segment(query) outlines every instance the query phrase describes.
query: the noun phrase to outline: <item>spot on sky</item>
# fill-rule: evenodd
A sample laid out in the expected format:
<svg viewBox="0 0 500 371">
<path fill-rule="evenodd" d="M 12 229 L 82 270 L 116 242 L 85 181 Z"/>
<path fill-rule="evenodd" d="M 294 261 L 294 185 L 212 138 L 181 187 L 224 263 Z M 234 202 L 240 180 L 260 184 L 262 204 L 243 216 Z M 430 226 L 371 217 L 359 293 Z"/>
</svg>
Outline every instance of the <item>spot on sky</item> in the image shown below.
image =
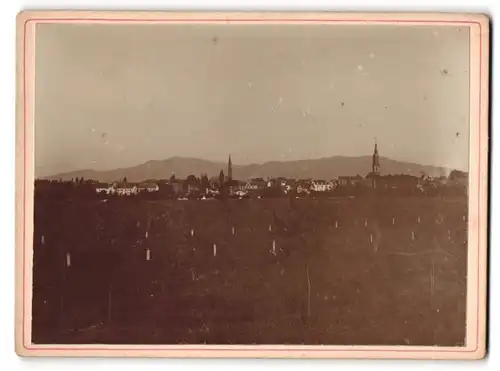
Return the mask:
<svg viewBox="0 0 500 371">
<path fill-rule="evenodd" d="M 248 84 L 247 84 L 250 89 L 253 85 L 253 83 L 252 82 L 248 82 Z"/>
<path fill-rule="evenodd" d="M 375 53 L 373 52 L 372 51 L 369 55 L 370 58 L 373 59 L 375 58 Z"/>
<path fill-rule="evenodd" d="M 443 69 L 442 68 L 441 73 L 446 76 L 447 74 L 448 76 L 448 70 L 447 69 Z"/>
<path fill-rule="evenodd" d="M 92 128 L 91 131 L 94 132 L 96 131 L 95 128 Z"/>
<path fill-rule="evenodd" d="M 280 96 L 279 99 L 279 104 L 281 104 L 284 100 L 284 98 Z"/>
<path fill-rule="evenodd" d="M 344 101 L 341 101 L 341 105 L 343 108 L 345 104 Z"/>
<path fill-rule="evenodd" d="M 361 65 L 358 65 L 357 68 L 360 72 L 361 71 L 365 68 Z"/>
<path fill-rule="evenodd" d="M 460 132 L 456 132 L 456 137 L 458 138 L 460 136 Z"/>
<path fill-rule="evenodd" d="M 438 37 L 439 35 L 437 31 L 434 31 L 432 32 L 435 37 Z"/>
<path fill-rule="evenodd" d="M 219 43 L 218 42 L 218 37 L 216 36 L 215 35 L 212 39 L 212 43 L 215 44 Z"/>
<path fill-rule="evenodd" d="M 107 133 L 102 133 L 101 136 L 104 140 L 107 136 Z"/>
</svg>

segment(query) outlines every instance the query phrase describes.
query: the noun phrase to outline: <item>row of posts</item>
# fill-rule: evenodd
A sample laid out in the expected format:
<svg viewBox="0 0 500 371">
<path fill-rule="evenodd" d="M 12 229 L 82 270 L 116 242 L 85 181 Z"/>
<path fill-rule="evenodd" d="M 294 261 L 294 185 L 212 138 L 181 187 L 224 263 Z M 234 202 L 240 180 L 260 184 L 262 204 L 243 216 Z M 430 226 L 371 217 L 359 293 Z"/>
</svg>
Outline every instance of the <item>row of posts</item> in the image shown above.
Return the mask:
<svg viewBox="0 0 500 371">
<path fill-rule="evenodd" d="M 71 255 L 68 251 L 66 254 L 66 265 L 68 268 L 71 267 Z M 270 250 L 271 253 L 276 256 L 276 241 L 274 238 L 272 241 L 272 246 Z M 146 250 L 146 259 L 147 261 L 151 260 L 151 251 L 148 247 Z M 212 247 L 213 252 L 213 256 L 216 257 L 217 253 L 217 245 L 214 243 Z M 411 233 L 411 238 L 413 241 L 416 240 L 416 235 L 413 230 Z M 195 236 L 195 230 L 192 228 L 190 232 L 190 236 L 193 237 Z M 41 237 L 41 244 L 44 245 L 45 243 L 45 237 L 43 234 Z M 370 243 L 373 243 L 373 235 L 371 232 L 369 236 Z M 451 240 L 451 231 L 452 230 L 448 229 L 448 240 Z M 235 235 L 235 226 L 232 226 L 231 231 L 232 235 Z M 149 231 L 145 231 L 145 238 L 148 239 L 149 235 Z M 335 228 L 339 228 L 339 224 L 338 221 L 335 221 Z M 367 227 L 368 225 L 368 219 L 365 219 L 364 226 Z M 270 224 L 267 231 L 272 231 L 272 224 Z M 417 224 L 421 222 L 419 215 L 417 218 Z M 395 219 L 393 216 L 392 220 L 392 224 L 395 225 Z M 462 219 L 465 220 L 465 215 Z"/>
</svg>

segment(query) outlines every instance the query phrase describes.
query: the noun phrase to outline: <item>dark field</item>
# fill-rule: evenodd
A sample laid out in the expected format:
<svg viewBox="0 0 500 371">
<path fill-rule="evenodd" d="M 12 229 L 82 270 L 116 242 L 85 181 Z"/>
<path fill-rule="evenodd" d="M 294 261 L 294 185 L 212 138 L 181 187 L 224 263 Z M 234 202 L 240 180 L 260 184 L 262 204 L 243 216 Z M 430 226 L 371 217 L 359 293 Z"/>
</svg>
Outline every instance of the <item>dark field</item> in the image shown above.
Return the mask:
<svg viewBox="0 0 500 371">
<path fill-rule="evenodd" d="M 35 200 L 33 343 L 86 343 L 177 344 L 181 343 L 244 344 L 464 345 L 465 331 L 467 239 L 467 196 L 460 198 L 442 198 L 284 199 L 206 201 L 147 201 L 133 198 L 127 199 L 57 201 Z M 66 253 L 70 253 L 72 263 L 67 268 Z M 145 260 L 149 248 L 151 260 Z"/>
</svg>

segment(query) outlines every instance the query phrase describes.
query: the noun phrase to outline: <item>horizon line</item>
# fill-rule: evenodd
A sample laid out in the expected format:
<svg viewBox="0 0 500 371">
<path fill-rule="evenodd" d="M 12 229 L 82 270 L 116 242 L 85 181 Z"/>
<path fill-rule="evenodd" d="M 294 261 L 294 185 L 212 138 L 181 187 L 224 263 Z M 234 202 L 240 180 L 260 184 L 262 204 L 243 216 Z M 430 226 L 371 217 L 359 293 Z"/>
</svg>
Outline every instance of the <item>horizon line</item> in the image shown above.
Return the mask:
<svg viewBox="0 0 500 371">
<path fill-rule="evenodd" d="M 36 165 L 35 168 L 35 178 L 47 178 L 65 175 L 69 173 L 88 171 L 99 173 L 111 171 L 118 171 L 140 166 L 152 162 L 162 162 L 174 159 L 185 159 L 203 161 L 219 164 L 226 166 L 227 162 L 216 160 L 210 160 L 197 157 L 183 156 L 171 156 L 163 159 L 153 159 L 131 165 L 124 167 L 118 167 L 99 170 L 88 168 L 75 169 L 46 175 L 36 175 Z M 363 155 L 353 156 L 339 155 L 327 156 L 312 158 L 308 158 L 293 160 L 270 160 L 263 162 L 252 162 L 244 164 L 235 163 L 232 159 L 232 164 L 233 168 L 251 166 L 253 165 L 260 166 L 271 163 L 282 163 L 293 162 L 310 161 L 325 160 L 335 158 L 350 158 L 371 157 L 373 154 L 367 154 Z M 384 159 L 404 163 L 447 170 L 449 171 L 454 170 L 458 170 L 468 172 L 468 169 L 454 168 L 442 165 L 436 165 L 424 164 L 402 160 L 395 160 L 389 157 L 384 156 L 380 156 L 380 159 Z M 228 155 L 232 158 L 232 154 Z"/>
</svg>

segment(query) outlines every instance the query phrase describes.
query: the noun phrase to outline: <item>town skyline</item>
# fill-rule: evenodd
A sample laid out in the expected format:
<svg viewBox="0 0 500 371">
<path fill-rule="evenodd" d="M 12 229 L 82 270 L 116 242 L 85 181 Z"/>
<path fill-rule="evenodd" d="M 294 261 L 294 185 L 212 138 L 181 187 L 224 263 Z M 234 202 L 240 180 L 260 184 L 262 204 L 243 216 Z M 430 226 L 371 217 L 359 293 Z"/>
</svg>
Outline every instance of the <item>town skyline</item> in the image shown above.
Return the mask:
<svg viewBox="0 0 500 371">
<path fill-rule="evenodd" d="M 145 165 L 148 163 L 168 161 L 176 159 L 181 159 L 203 161 L 219 164 L 225 167 L 224 159 L 211 159 L 189 156 L 171 156 L 171 157 L 160 159 L 151 159 L 140 163 L 134 162 L 124 166 L 115 168 L 77 168 L 55 173 L 44 173 L 35 169 L 35 176 L 38 178 L 49 178 L 64 174 L 82 171 L 92 171 L 101 172 L 112 171 Z M 281 159 L 262 161 L 264 162 L 250 162 L 246 163 L 236 162 L 233 161 L 233 166 L 239 167 L 254 166 L 259 166 L 274 163 L 284 163 L 325 160 L 337 158 L 366 158 L 371 157 L 371 154 L 353 155 L 355 156 L 341 155 L 336 155 L 312 158 L 305 158 L 294 160 L 285 160 Z M 402 163 L 407 163 L 424 167 L 441 168 L 449 170 L 457 170 L 465 172 L 468 172 L 468 168 L 455 168 L 444 166 L 446 165 L 420 163 L 393 158 L 382 155 L 379 157 L 385 160 L 389 160 Z M 234 155 L 230 156 L 234 159 Z"/>
<path fill-rule="evenodd" d="M 337 187 L 341 186 L 344 191 L 364 188 L 365 193 L 367 188 L 391 190 L 396 189 L 408 192 L 426 192 L 424 188 L 431 189 L 448 185 L 454 187 L 461 186 L 463 191 L 466 186 L 468 177 L 466 173 L 455 170 L 440 174 L 437 179 L 422 170 L 419 174 L 391 173 L 385 174 L 381 172 L 381 162 L 376 139 L 371 160 L 371 171 L 364 176 L 360 174 L 334 177 L 329 179 L 320 177 L 285 176 L 281 174 L 277 176 L 265 176 L 254 174 L 243 179 L 233 175 L 233 162 L 230 154 L 228 158 L 226 172 L 222 163 L 214 164 L 210 178 L 207 172 L 201 171 L 199 178 L 194 173 L 178 178 L 173 171 L 169 179 L 165 179 L 167 174 L 164 167 L 160 180 L 153 177 L 137 182 L 130 182 L 127 175 L 112 181 L 103 182 L 91 177 L 84 178 L 82 174 L 73 178 L 69 182 L 61 178 L 49 184 L 54 184 L 75 187 L 83 194 L 90 195 L 91 188 L 95 188 L 95 192 L 101 195 L 136 196 L 140 194 L 148 194 L 162 191 L 162 195 L 181 200 L 195 199 L 204 200 L 229 196 L 241 199 L 251 197 L 279 197 L 287 194 L 294 195 L 298 198 L 297 194 L 307 195 L 319 193 L 332 196 Z M 217 177 L 212 173 L 217 172 L 217 167 L 221 168 Z M 148 171 L 153 166 L 147 162 Z M 413 171 L 409 167 L 407 172 Z"/>
<path fill-rule="evenodd" d="M 176 156 L 163 160 L 151 160 L 144 163 L 129 167 L 103 170 L 85 169 L 78 169 L 73 171 L 36 177 L 44 179 L 67 179 L 83 177 L 89 179 L 112 181 L 127 177 L 141 181 L 147 179 L 168 179 L 173 173 L 176 177 L 183 178 L 189 175 L 199 176 L 205 174 L 215 177 L 219 175 L 220 169 L 228 176 L 228 161 L 231 157 L 231 174 L 231 178 L 242 180 L 263 177 L 279 177 L 329 179 L 341 176 L 351 176 L 360 175 L 364 177 L 372 171 L 372 154 L 368 155 L 350 157 L 344 156 L 337 156 L 315 159 L 306 159 L 295 161 L 268 161 L 261 164 L 240 164 L 230 153 L 225 162 L 221 161 L 216 162 L 197 158 Z M 420 176 L 424 173 L 431 176 L 446 176 L 453 170 L 463 170 L 430 165 L 404 162 L 391 159 L 384 156 L 379 156 L 382 164 L 380 171 L 382 175 L 397 174 L 404 174 Z"/>
</svg>

